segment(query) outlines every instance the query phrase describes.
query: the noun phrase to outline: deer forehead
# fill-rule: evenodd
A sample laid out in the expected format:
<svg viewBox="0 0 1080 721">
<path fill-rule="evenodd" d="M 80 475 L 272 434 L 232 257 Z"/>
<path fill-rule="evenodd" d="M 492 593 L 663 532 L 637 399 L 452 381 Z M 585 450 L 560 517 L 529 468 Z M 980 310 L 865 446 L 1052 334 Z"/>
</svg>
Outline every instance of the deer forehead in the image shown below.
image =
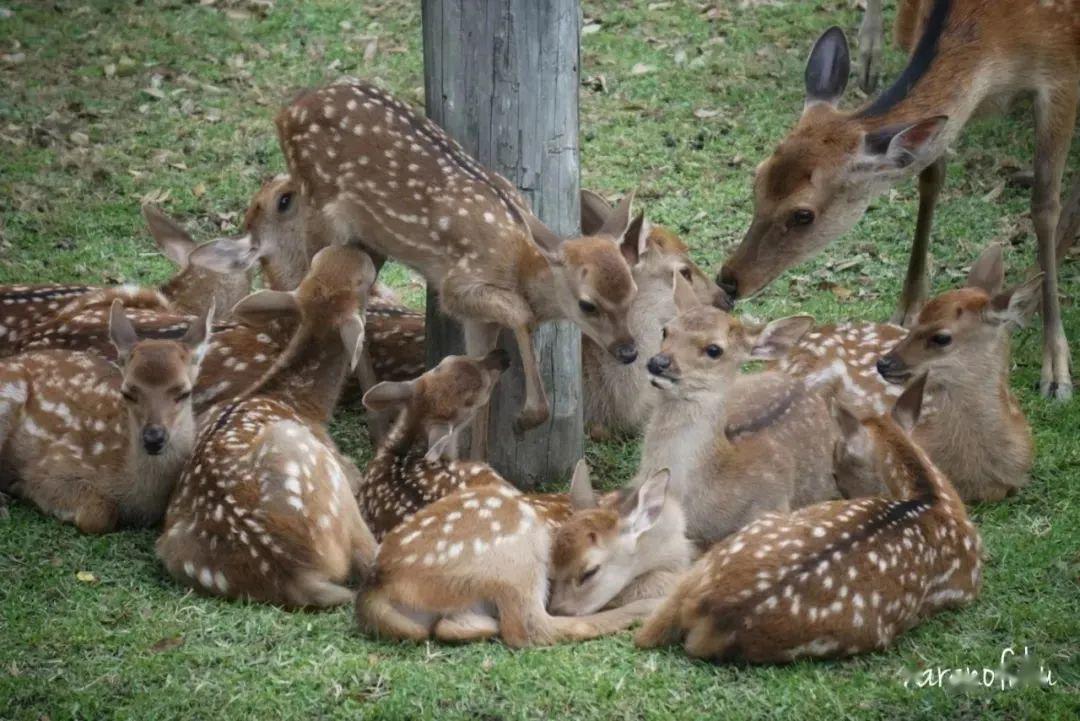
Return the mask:
<svg viewBox="0 0 1080 721">
<path fill-rule="evenodd" d="M 837 123 L 826 123 L 819 125 L 808 125 L 801 123 L 776 149 L 760 168 L 756 181 L 759 199 L 779 203 L 786 199 L 820 190 L 814 187 L 816 180 L 829 177 L 845 168 L 849 159 L 856 151 L 860 134 L 845 125 Z"/>
<path fill-rule="evenodd" d="M 190 360 L 190 352 L 178 343 L 160 340 L 144 340 L 136 346 L 124 368 L 125 381 L 147 387 L 164 386 L 186 379 L 187 366 Z"/>
<path fill-rule="evenodd" d="M 664 227 L 658 226 L 652 226 L 647 239 L 648 245 L 667 255 L 673 255 L 688 258 L 689 248 L 678 235 Z"/>
<path fill-rule="evenodd" d="M 701 338 L 707 338 L 721 340 L 739 337 L 743 334 L 743 327 L 740 321 L 723 311 L 711 306 L 699 306 L 681 314 L 668 326 L 669 336 L 673 334 L 686 334 Z"/>
<path fill-rule="evenodd" d="M 601 299 L 614 306 L 628 305 L 637 291 L 629 268 L 618 247 L 613 240 L 600 237 L 586 237 L 567 241 L 563 245 L 563 253 L 568 267 L 585 270 L 585 281 L 596 295 L 597 300 Z"/>
<path fill-rule="evenodd" d="M 602 508 L 578 512 L 563 524 L 556 535 L 552 550 L 553 564 L 559 568 L 566 568 L 585 559 L 588 551 L 596 546 L 598 541 L 609 539 L 617 532 L 619 523 L 618 513 L 612 509 Z"/>
<path fill-rule="evenodd" d="M 462 359 L 448 368 L 440 370 L 436 373 L 427 375 L 421 379 L 419 397 L 423 399 L 423 409 L 427 415 L 439 417 L 451 417 L 461 408 L 475 403 L 475 395 L 484 388 L 484 373 L 471 362 Z"/>
<path fill-rule="evenodd" d="M 918 316 L 918 326 L 948 323 L 954 321 L 966 312 L 973 314 L 980 314 L 989 304 L 991 299 L 986 291 L 976 288 L 962 288 L 945 292 L 928 301 Z"/>
</svg>

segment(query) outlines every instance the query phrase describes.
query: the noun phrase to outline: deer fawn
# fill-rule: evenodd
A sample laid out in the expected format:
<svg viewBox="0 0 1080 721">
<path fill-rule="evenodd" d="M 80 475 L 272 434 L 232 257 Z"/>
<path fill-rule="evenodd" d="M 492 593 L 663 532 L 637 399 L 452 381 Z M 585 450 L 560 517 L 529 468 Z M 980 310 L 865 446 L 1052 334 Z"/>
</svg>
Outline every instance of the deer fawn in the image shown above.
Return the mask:
<svg viewBox="0 0 1080 721">
<path fill-rule="evenodd" d="M 695 564 L 671 596 L 640 629 L 635 640 L 640 648 L 683 642 L 689 655 L 717 660 L 740 659 L 756 663 L 783 663 L 806 657 L 846 656 L 883 648 L 927 615 L 973 601 L 981 585 L 981 540 L 954 488 L 908 435 L 918 415 L 924 375 L 900 397 L 891 415 L 860 422 L 839 406 L 848 451 L 862 456 L 893 489 L 897 499 L 879 497 L 817 504 L 788 515 L 768 514 L 713 548 Z"/>
<path fill-rule="evenodd" d="M 57 284 L 0 286 L 0 357 L 34 348 L 63 347 L 87 351 L 76 339 L 80 334 L 69 327 L 58 331 L 66 322 L 57 317 L 74 318 L 84 310 L 93 307 L 98 309 L 95 315 L 95 340 L 104 349 L 111 349 L 107 334 L 109 310 L 114 297 L 122 298 L 126 307 L 153 309 L 200 317 L 211 305 L 219 309 L 229 309 L 248 292 L 251 282 L 250 275 L 232 272 L 222 273 L 200 267 L 188 262 L 197 245 L 180 224 L 151 205 L 142 207 L 143 215 L 154 239 L 162 253 L 177 266 L 178 272 L 156 290 L 122 286 L 110 288 Z M 59 336 L 64 341 L 48 342 L 43 340 L 48 335 Z M 77 319 L 68 326 L 77 326 L 86 321 Z"/>
<path fill-rule="evenodd" d="M 838 400 L 861 416 L 881 414 L 912 376 L 932 369 L 920 418 L 911 436 L 948 477 L 965 501 L 998 501 L 1029 482 L 1033 451 L 1030 428 L 1007 384 L 1010 367 L 1010 328 L 1021 324 L 1038 303 L 1041 274 L 1005 292 L 1001 246 L 988 247 L 971 267 L 965 287 L 940 294 L 925 305 L 910 333 L 891 325 L 860 324 L 808 333 L 782 362 L 781 368 L 815 383 L 818 378 L 840 377 Z M 846 497 L 883 494 L 887 492 L 872 475 L 868 484 L 850 483 L 839 488 Z"/>
<path fill-rule="evenodd" d="M 742 242 L 721 268 L 718 281 L 732 298 L 751 296 L 785 270 L 805 260 L 853 226 L 874 197 L 901 180 L 918 173 L 920 202 L 915 241 L 901 299 L 894 321 L 910 325 L 927 296 L 926 264 L 932 217 L 945 175 L 944 151 L 975 112 L 1021 92 L 1033 92 L 1036 133 L 1035 176 L 1031 204 L 1043 280 L 1042 307 L 1044 340 L 1041 390 L 1044 396 L 1067 400 L 1072 393 L 1068 351 L 1058 296 L 1056 232 L 1060 211 L 1061 180 L 1074 127 L 1080 83 L 1080 15 L 1073 1 L 1006 0 L 990 4 L 975 0 L 926 0 L 902 4 L 900 24 L 924 18 L 921 36 L 901 77 L 875 100 L 851 112 L 836 108 L 849 74 L 848 48 L 842 30 L 831 27 L 815 44 L 806 68 L 806 102 L 801 119 L 768 159 L 758 167 L 754 185 L 755 217 Z"/>
<path fill-rule="evenodd" d="M 64 521 L 70 521 L 85 533 L 105 533 L 121 526 L 148 526 L 159 522 L 175 482 L 195 443 L 195 424 L 190 395 L 209 333 L 209 308 L 180 341 L 139 340 L 119 301 L 115 300 L 111 308 L 110 335 L 120 358 L 121 370 L 94 354 L 57 351 L 31 352 L 0 361 L 0 458 L 5 469 L 0 484 Z"/>
<path fill-rule="evenodd" d="M 670 468 L 672 488 L 687 514 L 687 536 L 704 547 L 721 539 L 767 511 L 785 511 L 837 496 L 831 458 L 835 435 L 825 396 L 806 387 L 802 381 L 772 371 L 741 376 L 739 367 L 749 360 L 778 358 L 808 329 L 813 319 L 805 315 L 776 320 L 763 327 L 748 326 L 715 307 L 703 305 L 681 274 L 675 276 L 675 302 L 681 314 L 664 326 L 661 349 L 646 364 L 653 384 L 659 391 L 658 399 L 645 433 L 639 479 L 661 468 Z"/>
<path fill-rule="evenodd" d="M 425 348 L 426 326 L 424 313 L 404 306 L 395 298 L 372 295 L 365 313 L 365 344 L 371 357 L 372 368 L 379 381 L 407 381 L 424 373 L 426 363 Z"/>
<path fill-rule="evenodd" d="M 502 483 L 502 478 L 484 462 L 446 459 L 455 447 L 454 436 L 470 424 L 477 411 L 487 403 L 499 377 L 509 364 L 508 354 L 499 348 L 479 360 L 461 356 L 447 356 L 434 368 L 412 381 L 379 383 L 364 395 L 364 406 L 373 412 L 397 411 L 397 418 L 362 475 L 357 496 L 362 515 L 377 540 L 421 508 L 463 486 Z"/>
<path fill-rule="evenodd" d="M 613 359 L 604 348 L 588 337 L 582 339 L 582 375 L 585 403 L 584 412 L 586 427 L 595 438 L 604 437 L 610 432 L 638 433 L 645 426 L 656 400 L 656 390 L 650 385 L 643 361 L 659 351 L 661 326 L 677 314 L 673 298 L 672 276 L 677 272 L 688 281 L 702 302 L 712 302 L 719 289 L 689 258 L 688 248 L 676 235 L 661 227 L 651 226 L 641 214 L 633 222 L 642 226 L 639 236 L 643 244 L 631 269 L 638 291 L 631 304 L 627 320 L 630 332 L 637 341 L 640 361 L 628 364 Z M 586 235 L 598 232 L 615 211 L 600 195 L 585 190 L 581 192 L 582 230 Z"/>
<path fill-rule="evenodd" d="M 242 300 L 233 313 L 252 325 L 263 325 L 291 317 L 296 329 L 284 352 L 252 387 L 209 417 L 171 500 L 156 551 L 171 575 L 180 582 L 208 594 L 261 601 L 289 607 L 326 606 L 347 602 L 352 595 L 342 584 L 353 570 L 365 567 L 375 553 L 375 542 L 362 519 L 352 493 L 357 473 L 332 442 L 325 429 L 348 372 L 355 365 L 363 339 L 363 305 L 376 272 L 370 258 L 353 247 L 327 247 L 314 257 L 310 271 L 294 292 L 262 290 Z"/>
<path fill-rule="evenodd" d="M 548 419 L 549 410 L 530 336 L 537 323 L 568 318 L 623 363 L 633 363 L 638 353 L 626 317 L 636 290 L 627 261 L 635 262 L 641 243 L 630 220 L 630 195 L 595 235 L 563 241 L 533 215 L 517 190 L 504 178 L 481 167 L 431 121 L 417 116 L 404 104 L 371 85 L 355 80 L 304 93 L 277 115 L 278 136 L 289 168 L 305 202 L 298 212 L 306 248 L 353 241 L 382 256 L 393 257 L 420 272 L 438 292 L 443 311 L 465 322 L 468 353 L 477 358 L 494 348 L 500 327 L 512 329 L 523 361 L 526 383 L 524 407 L 518 419 L 518 430 L 534 427 Z M 243 242 L 219 247 L 222 260 L 251 252 Z M 482 446 L 487 419 L 482 411 L 474 438 Z"/>
<path fill-rule="evenodd" d="M 596 547 L 559 540 L 560 529 L 527 496 L 505 483 L 462 488 L 425 507 L 388 534 L 379 549 L 374 582 L 357 595 L 356 612 L 360 628 L 383 637 L 416 640 L 434 637 L 447 641 L 472 641 L 499 635 L 507 645 L 517 647 L 591 638 L 624 629 L 654 608 L 657 599 L 640 599 L 625 606 L 580 617 L 552 616 L 546 608 L 550 578 L 566 574 L 552 569 L 576 567 L 581 560 L 577 554 L 588 554 L 591 570 L 573 579 L 590 585 L 592 607 L 600 608 L 638 575 L 649 571 L 650 553 L 634 554 L 635 546 L 647 536 L 652 543 L 670 543 L 668 534 L 648 534 L 665 513 L 676 515 L 672 525 L 679 528 L 678 504 L 666 503 L 668 474 L 664 470 L 646 481 L 619 510 L 606 513 L 588 528 Z M 573 485 L 587 484 L 587 468 L 579 461 Z M 595 518 L 600 510 L 581 511 Z"/>
</svg>

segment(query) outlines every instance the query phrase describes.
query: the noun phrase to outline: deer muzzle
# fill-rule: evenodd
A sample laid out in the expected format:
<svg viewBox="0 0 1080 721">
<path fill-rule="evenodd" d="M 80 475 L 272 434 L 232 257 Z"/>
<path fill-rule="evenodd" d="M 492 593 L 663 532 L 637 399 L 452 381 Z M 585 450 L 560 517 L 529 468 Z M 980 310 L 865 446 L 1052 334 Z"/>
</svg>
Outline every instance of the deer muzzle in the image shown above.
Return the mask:
<svg viewBox="0 0 1080 721">
<path fill-rule="evenodd" d="M 143 428 L 142 435 L 142 440 L 143 446 L 146 452 L 151 455 L 158 455 L 163 451 L 167 442 L 168 436 L 167 430 L 162 425 L 148 425 Z"/>
</svg>

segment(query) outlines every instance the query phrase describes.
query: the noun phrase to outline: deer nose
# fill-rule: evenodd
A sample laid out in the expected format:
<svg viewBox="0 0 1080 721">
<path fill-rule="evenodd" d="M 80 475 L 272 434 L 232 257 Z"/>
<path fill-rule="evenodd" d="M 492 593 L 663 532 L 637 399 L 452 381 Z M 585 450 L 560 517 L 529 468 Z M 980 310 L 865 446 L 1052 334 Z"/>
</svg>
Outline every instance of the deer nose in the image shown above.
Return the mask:
<svg viewBox="0 0 1080 721">
<path fill-rule="evenodd" d="M 728 297 L 731 304 L 738 298 L 738 282 L 735 273 L 727 266 L 722 266 L 717 276 L 716 280 L 717 284 Z"/>
<path fill-rule="evenodd" d="M 661 353 L 650 358 L 647 364 L 647 368 L 650 373 L 654 375 L 661 375 L 671 367 L 671 358 L 666 354 Z"/>
<path fill-rule="evenodd" d="M 620 343 L 615 349 L 614 354 L 617 360 L 624 364 L 631 364 L 638 358 L 638 352 L 634 341 Z"/>
<path fill-rule="evenodd" d="M 142 439 L 144 448 L 150 455 L 156 455 L 162 452 L 166 443 L 167 437 L 167 431 L 163 426 L 157 425 L 150 425 L 143 428 Z"/>
<path fill-rule="evenodd" d="M 898 370 L 898 363 L 895 357 L 887 355 L 880 358 L 876 363 L 876 368 L 878 372 L 883 378 L 887 378 Z"/>
</svg>

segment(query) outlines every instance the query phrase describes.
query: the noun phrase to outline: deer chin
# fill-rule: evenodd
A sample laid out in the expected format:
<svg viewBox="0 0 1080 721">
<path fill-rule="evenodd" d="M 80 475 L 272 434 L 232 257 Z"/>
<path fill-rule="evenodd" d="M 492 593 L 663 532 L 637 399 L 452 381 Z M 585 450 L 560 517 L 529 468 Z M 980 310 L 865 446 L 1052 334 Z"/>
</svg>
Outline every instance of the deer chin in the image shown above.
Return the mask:
<svg viewBox="0 0 1080 721">
<path fill-rule="evenodd" d="M 651 374 L 650 381 L 652 386 L 660 390 L 671 390 L 679 383 L 679 379 L 664 375 Z"/>
</svg>

